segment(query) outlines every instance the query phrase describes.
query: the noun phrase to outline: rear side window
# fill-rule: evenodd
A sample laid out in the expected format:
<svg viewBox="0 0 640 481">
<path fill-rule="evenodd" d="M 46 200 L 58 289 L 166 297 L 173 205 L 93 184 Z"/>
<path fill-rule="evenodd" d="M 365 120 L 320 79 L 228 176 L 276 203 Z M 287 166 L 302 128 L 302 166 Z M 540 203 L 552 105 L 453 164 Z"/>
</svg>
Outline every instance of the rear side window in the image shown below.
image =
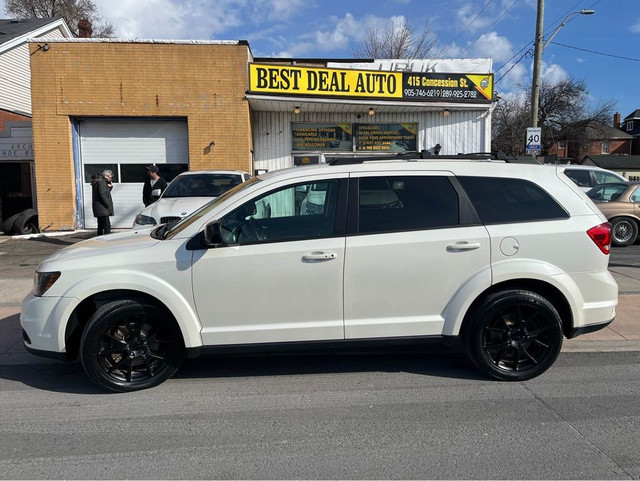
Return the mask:
<svg viewBox="0 0 640 481">
<path fill-rule="evenodd" d="M 450 181 L 446 177 L 424 176 L 390 176 L 380 177 L 359 178 L 358 233 L 369 233 L 403 231 L 455 226 L 459 224 L 459 201 L 458 196 Z"/>
<path fill-rule="evenodd" d="M 591 187 L 592 183 L 590 174 L 590 170 L 579 170 L 565 169 L 565 175 L 569 178 L 580 187 Z"/>
<path fill-rule="evenodd" d="M 521 179 L 481 177 L 459 177 L 460 182 L 467 193 L 483 223 L 488 224 L 521 222 L 559 219 L 570 217 L 567 213 L 548 193 L 532 182 Z"/>
</svg>

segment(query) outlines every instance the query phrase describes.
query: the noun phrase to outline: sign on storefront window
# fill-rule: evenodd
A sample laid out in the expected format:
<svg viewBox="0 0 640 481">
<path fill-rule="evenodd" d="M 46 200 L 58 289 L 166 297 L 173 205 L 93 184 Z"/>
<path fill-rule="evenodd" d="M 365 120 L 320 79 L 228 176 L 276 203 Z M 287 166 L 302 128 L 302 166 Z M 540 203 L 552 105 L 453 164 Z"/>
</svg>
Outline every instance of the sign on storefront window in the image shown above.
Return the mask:
<svg viewBox="0 0 640 481">
<path fill-rule="evenodd" d="M 292 123 L 292 151 L 352 151 L 352 124 L 336 124 L 314 123 Z"/>
<path fill-rule="evenodd" d="M 417 123 L 403 123 L 401 124 L 355 124 L 356 151 L 385 151 L 396 152 L 417 151 Z"/>
</svg>

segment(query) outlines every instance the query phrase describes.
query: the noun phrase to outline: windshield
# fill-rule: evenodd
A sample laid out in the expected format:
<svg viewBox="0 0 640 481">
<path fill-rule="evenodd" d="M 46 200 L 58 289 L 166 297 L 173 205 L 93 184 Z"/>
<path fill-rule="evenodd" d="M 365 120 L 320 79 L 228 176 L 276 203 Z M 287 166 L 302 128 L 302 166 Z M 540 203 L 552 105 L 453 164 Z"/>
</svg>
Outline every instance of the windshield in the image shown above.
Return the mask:
<svg viewBox="0 0 640 481">
<path fill-rule="evenodd" d="M 188 227 L 193 223 L 197 221 L 207 214 L 218 205 L 230 197 L 252 185 L 260 181 L 256 176 L 247 181 L 229 190 L 223 194 L 174 224 L 172 223 L 163 225 L 154 230 L 152 234 L 154 237 L 162 239 L 169 239 Z"/>
<path fill-rule="evenodd" d="M 243 179 L 241 175 L 235 174 L 224 174 L 205 173 L 201 174 L 192 174 L 180 176 L 173 180 L 166 189 L 162 197 L 167 198 L 200 197 L 216 197 L 222 195 L 230 189 L 242 183 Z"/>
</svg>

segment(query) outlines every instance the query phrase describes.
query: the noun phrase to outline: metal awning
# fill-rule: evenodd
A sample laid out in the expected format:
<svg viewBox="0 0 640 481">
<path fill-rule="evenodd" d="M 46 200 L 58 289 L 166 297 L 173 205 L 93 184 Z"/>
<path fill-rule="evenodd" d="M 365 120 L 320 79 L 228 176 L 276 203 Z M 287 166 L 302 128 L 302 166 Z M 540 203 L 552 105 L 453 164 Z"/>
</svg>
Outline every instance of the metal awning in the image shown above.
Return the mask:
<svg viewBox="0 0 640 481">
<path fill-rule="evenodd" d="M 491 103 L 482 104 L 441 102 L 420 102 L 385 100 L 376 99 L 322 98 L 279 96 L 246 93 L 246 97 L 253 111 L 292 112 L 295 107 L 299 107 L 302 112 L 345 113 L 362 113 L 373 107 L 377 113 L 394 113 L 411 112 L 440 111 L 447 109 L 451 111 L 467 111 L 474 110 L 487 111 L 491 109 Z"/>
</svg>

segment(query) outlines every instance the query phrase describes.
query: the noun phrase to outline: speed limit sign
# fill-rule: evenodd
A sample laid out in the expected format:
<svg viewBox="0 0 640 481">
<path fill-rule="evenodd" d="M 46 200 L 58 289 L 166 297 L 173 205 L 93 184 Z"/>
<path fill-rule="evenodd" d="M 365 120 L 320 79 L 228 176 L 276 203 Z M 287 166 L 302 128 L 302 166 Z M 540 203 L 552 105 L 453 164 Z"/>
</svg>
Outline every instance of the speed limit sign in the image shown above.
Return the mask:
<svg viewBox="0 0 640 481">
<path fill-rule="evenodd" d="M 527 128 L 526 133 L 526 153 L 533 155 L 540 154 L 541 150 L 541 128 L 538 127 L 534 128 Z"/>
</svg>

